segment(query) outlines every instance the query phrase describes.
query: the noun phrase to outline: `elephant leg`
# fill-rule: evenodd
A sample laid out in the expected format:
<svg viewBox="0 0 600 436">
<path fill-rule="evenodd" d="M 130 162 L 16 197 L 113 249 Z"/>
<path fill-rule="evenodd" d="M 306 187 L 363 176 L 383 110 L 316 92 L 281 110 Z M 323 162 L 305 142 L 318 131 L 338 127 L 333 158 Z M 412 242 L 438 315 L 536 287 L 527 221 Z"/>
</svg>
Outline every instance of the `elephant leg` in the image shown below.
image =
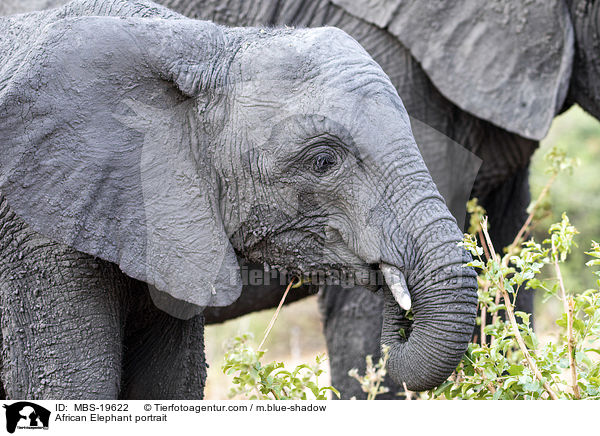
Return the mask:
<svg viewBox="0 0 600 436">
<path fill-rule="evenodd" d="M 206 363 L 204 349 L 204 315 L 200 314 L 188 320 L 177 319 L 156 308 L 151 300 L 145 284 L 138 282 L 129 290 L 131 307 L 128 317 L 126 330 L 123 383 L 121 398 L 126 399 L 184 399 L 189 400 L 202 399 L 206 377 Z"/>
<path fill-rule="evenodd" d="M 2 380 L 7 398 L 14 399 L 113 399 L 118 398 L 121 368 L 123 303 L 122 292 L 128 280 L 114 265 L 76 251 L 45 238 L 33 231 L 10 210 L 0 194 L 0 287 L 2 340 Z"/>
<path fill-rule="evenodd" d="M 374 363 L 378 361 L 381 355 L 380 345 L 383 305 L 383 298 L 361 287 L 345 288 L 338 286 L 327 286 L 320 295 L 319 304 L 324 320 L 324 329 L 330 364 L 331 384 L 340 391 L 342 399 L 349 399 L 353 397 L 360 399 L 367 399 L 367 394 L 363 392 L 359 383 L 348 375 L 348 371 L 354 368 L 358 369 L 361 375 L 365 374 L 366 363 L 365 359 L 367 355 L 372 355 Z M 403 391 L 402 387 L 395 384 L 388 378 L 382 385 L 389 388 L 391 392 L 377 396 L 377 399 L 392 399 L 397 398 L 396 393 Z"/>
</svg>

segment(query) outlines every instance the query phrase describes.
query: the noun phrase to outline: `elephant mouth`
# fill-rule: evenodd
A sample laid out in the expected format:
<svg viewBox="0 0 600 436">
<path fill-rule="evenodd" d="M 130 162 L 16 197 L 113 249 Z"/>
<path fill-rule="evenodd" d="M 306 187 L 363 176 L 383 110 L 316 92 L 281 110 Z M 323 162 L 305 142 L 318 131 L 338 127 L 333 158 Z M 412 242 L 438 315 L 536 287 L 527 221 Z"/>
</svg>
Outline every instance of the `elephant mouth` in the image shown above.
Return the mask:
<svg viewBox="0 0 600 436">
<path fill-rule="evenodd" d="M 384 282 L 383 276 L 377 267 L 364 263 L 354 265 L 344 265 L 324 264 L 306 269 L 294 265 L 269 267 L 277 270 L 282 274 L 286 276 L 288 282 L 298 278 L 304 284 L 315 286 L 338 286 L 342 288 L 353 288 L 359 286 L 363 287 L 373 292 L 375 292 L 383 286 Z"/>
<path fill-rule="evenodd" d="M 378 264 L 368 263 L 346 245 L 338 231 L 334 232 L 338 238 L 327 237 L 318 232 L 306 232 L 306 229 L 287 229 L 254 241 L 244 247 L 242 255 L 250 261 L 265 264 L 265 269 L 277 270 L 291 281 L 295 277 L 300 278 L 303 283 L 317 286 L 326 285 L 340 285 L 344 287 L 352 287 L 361 286 L 376 293 L 385 283 L 400 307 L 405 310 L 410 310 L 412 303 L 405 276 L 399 268 L 383 261 Z M 323 261 L 326 259 L 334 259 L 334 261 Z"/>
<path fill-rule="evenodd" d="M 325 278 L 329 280 L 338 278 L 346 283 L 351 282 L 364 285 L 374 291 L 370 285 L 379 285 L 383 283 L 382 279 L 374 279 L 374 272 L 379 270 L 379 266 L 370 264 L 356 254 L 341 240 L 328 240 L 318 233 L 295 229 L 287 229 L 249 242 L 239 248 L 235 247 L 237 254 L 252 262 L 263 263 L 267 269 L 274 269 L 303 278 L 303 281 L 313 281 Z"/>
<path fill-rule="evenodd" d="M 295 278 L 300 279 L 302 283 L 316 286 L 329 285 L 340 286 L 344 288 L 352 288 L 358 286 L 364 287 L 372 292 L 378 292 L 383 286 L 389 290 L 400 307 L 407 312 L 412 308 L 412 302 L 410 292 L 404 274 L 395 266 L 383 262 L 378 265 L 364 263 L 359 265 L 348 266 L 332 265 L 324 265 L 319 268 L 304 270 L 291 266 L 287 268 L 277 268 L 280 272 L 284 272 L 290 281 Z"/>
</svg>

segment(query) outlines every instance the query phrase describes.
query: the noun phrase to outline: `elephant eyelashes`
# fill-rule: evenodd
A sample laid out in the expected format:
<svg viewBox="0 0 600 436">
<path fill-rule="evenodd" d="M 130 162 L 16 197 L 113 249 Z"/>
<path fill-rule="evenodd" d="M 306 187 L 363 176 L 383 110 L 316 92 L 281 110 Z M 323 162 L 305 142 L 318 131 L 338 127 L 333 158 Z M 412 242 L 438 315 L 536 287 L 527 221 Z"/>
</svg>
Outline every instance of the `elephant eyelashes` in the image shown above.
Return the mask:
<svg viewBox="0 0 600 436">
<path fill-rule="evenodd" d="M 329 174 L 343 162 L 347 153 L 347 147 L 336 138 L 328 138 L 327 142 L 322 140 L 309 146 L 300 154 L 299 159 L 304 162 L 304 168 L 308 169 L 312 173 L 317 176 L 324 176 Z"/>
<path fill-rule="evenodd" d="M 314 157 L 312 167 L 313 171 L 318 174 L 322 175 L 326 173 L 337 164 L 337 157 L 332 153 L 325 152 L 321 152 Z"/>
</svg>

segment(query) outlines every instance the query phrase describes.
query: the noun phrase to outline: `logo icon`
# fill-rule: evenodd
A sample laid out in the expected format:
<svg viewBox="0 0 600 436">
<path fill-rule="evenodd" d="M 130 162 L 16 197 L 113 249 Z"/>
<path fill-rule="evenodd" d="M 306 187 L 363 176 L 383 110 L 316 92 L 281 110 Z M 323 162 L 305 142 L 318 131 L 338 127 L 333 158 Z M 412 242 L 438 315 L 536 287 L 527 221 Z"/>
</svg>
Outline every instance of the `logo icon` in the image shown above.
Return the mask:
<svg viewBox="0 0 600 436">
<path fill-rule="evenodd" d="M 6 426 L 8 433 L 14 433 L 16 428 L 23 429 L 48 429 L 50 416 L 51 412 L 45 408 L 30 402 L 22 401 L 7 405 L 2 405 L 6 410 Z"/>
</svg>

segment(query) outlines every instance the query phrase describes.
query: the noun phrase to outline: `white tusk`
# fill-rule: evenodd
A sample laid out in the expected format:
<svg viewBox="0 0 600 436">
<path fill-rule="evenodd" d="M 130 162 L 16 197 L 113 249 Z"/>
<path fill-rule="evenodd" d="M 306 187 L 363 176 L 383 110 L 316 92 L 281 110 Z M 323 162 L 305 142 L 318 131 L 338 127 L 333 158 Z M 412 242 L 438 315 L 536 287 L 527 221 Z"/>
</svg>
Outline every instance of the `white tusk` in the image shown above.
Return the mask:
<svg viewBox="0 0 600 436">
<path fill-rule="evenodd" d="M 411 299 L 405 277 L 399 269 L 389 264 L 381 263 L 380 268 L 384 276 L 384 278 L 390 289 L 396 301 L 397 301 L 401 308 L 408 311 L 411 307 Z"/>
</svg>

